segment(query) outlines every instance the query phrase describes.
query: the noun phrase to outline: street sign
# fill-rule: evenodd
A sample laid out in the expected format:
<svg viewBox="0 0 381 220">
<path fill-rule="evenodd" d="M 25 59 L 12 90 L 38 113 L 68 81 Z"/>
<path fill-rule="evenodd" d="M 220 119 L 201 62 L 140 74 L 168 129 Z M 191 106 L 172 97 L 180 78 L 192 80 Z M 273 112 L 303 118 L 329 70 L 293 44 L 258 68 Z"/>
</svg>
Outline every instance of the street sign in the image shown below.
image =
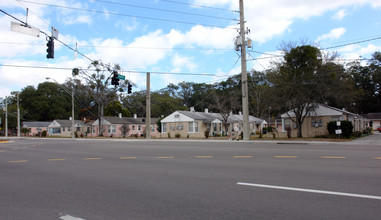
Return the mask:
<svg viewBox="0 0 381 220">
<path fill-rule="evenodd" d="M 40 30 L 37 28 L 32 27 L 28 25 L 28 26 L 18 23 L 11 21 L 11 30 L 17 32 L 22 33 L 33 36 L 38 37 L 40 36 Z"/>
<path fill-rule="evenodd" d="M 119 73 L 118 77 L 115 77 L 122 80 L 125 80 L 125 76 L 124 75 L 120 75 Z"/>
</svg>

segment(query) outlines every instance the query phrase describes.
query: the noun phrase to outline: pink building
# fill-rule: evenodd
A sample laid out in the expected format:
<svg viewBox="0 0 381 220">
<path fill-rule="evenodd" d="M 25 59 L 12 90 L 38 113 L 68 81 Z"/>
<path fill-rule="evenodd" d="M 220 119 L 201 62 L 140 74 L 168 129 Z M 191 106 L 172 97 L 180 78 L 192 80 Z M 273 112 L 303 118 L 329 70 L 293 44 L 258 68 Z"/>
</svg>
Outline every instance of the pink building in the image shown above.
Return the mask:
<svg viewBox="0 0 381 220">
<path fill-rule="evenodd" d="M 103 132 L 103 136 L 108 137 L 135 137 L 135 136 L 139 137 L 143 136 L 145 132 L 146 124 L 145 118 L 131 117 L 120 117 L 104 116 L 102 122 Z M 152 117 L 151 122 L 151 126 L 150 128 L 152 137 L 158 137 L 160 136 L 156 126 L 157 119 Z M 91 127 L 91 132 L 88 136 L 94 137 L 99 136 L 99 120 L 96 120 Z"/>
<path fill-rule="evenodd" d="M 46 122 L 37 121 L 33 122 L 23 122 L 23 128 L 27 128 L 31 130 L 27 133 L 26 132 L 26 136 L 36 136 L 41 135 L 42 130 L 43 131 L 47 131 L 48 133 L 48 126 L 52 123 L 50 122 Z"/>
</svg>

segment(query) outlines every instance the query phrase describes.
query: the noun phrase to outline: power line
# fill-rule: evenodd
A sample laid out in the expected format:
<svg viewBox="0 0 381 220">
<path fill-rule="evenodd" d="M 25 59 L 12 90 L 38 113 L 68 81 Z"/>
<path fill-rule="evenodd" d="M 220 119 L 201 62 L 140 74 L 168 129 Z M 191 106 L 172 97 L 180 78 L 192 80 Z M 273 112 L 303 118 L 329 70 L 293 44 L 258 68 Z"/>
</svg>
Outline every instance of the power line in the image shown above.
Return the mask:
<svg viewBox="0 0 381 220">
<path fill-rule="evenodd" d="M 376 37 L 369 39 L 363 40 L 350 43 L 343 44 L 335 46 L 324 48 L 322 48 L 322 50 L 326 50 L 335 48 L 347 46 L 361 43 L 372 41 L 376 40 L 381 39 L 381 36 L 377 37 Z"/>
<path fill-rule="evenodd" d="M 215 48 L 187 48 L 177 47 L 171 48 L 167 47 L 140 47 L 122 46 L 118 46 L 98 45 L 78 45 L 78 47 L 87 48 L 110 48 L 129 49 L 137 49 L 142 50 L 140 49 L 149 50 L 188 50 L 193 51 L 197 50 L 204 51 L 216 50 L 221 51 L 230 51 L 233 49 Z M 28 43 L 10 42 L 0 42 L 0 44 L 5 44 L 24 45 L 44 45 L 46 44 L 32 43 Z M 74 46 L 72 45 L 67 45 L 70 46 Z"/>
<path fill-rule="evenodd" d="M 56 5 L 51 4 L 41 3 L 23 0 L 17 0 L 20 1 L 25 2 L 33 4 L 42 5 L 53 7 L 68 9 L 73 10 L 89 12 L 94 13 L 107 14 L 111 15 L 127 17 L 131 17 L 149 20 L 160 21 L 176 23 L 191 25 L 200 25 L 210 27 L 214 27 L 226 29 L 237 29 L 232 27 L 227 27 L 214 25 L 197 23 L 193 22 L 182 21 L 174 20 L 169 19 L 157 18 L 142 16 L 124 14 L 113 12 L 108 12 L 96 10 L 85 9 L 72 7 Z"/>
<path fill-rule="evenodd" d="M 62 41 L 59 40 L 55 38 L 56 40 L 65 46 L 81 55 L 87 59 L 91 61 L 93 61 L 93 60 L 82 53 L 80 52 L 75 49 L 74 49 Z M 0 10 L 0 11 L 16 20 L 25 25 L 27 26 L 29 25 L 25 22 L 24 22 L 17 18 L 9 14 L 1 9 Z M 40 30 L 40 33 L 42 33 L 46 35 L 46 36 L 50 36 L 48 34 L 43 31 Z"/>
<path fill-rule="evenodd" d="M 182 11 L 178 11 L 172 10 L 155 8 L 144 6 L 135 5 L 131 4 L 117 2 L 113 2 L 101 0 L 94 0 L 92 1 L 99 2 L 100 2 L 108 4 L 120 5 L 130 7 L 132 7 L 146 9 L 159 11 L 173 13 L 180 14 L 184 14 L 193 16 L 197 16 L 211 18 L 220 19 L 224 20 L 237 21 L 237 19 L 233 19 L 221 17 L 208 15 L 193 13 L 186 12 Z"/>
<path fill-rule="evenodd" d="M 171 72 L 165 72 L 145 71 L 132 71 L 134 70 L 126 71 L 122 70 L 119 72 L 124 73 L 145 73 L 150 72 L 151 74 L 166 75 L 179 75 L 198 76 L 216 76 L 216 74 L 204 73 L 191 73 Z M 25 65 L 5 64 L 0 64 L 0 66 L 8 67 L 23 68 L 43 69 L 65 70 L 73 70 L 73 68 L 63 67 L 58 67 L 38 66 L 29 66 Z M 96 69 L 88 69 L 78 68 L 79 70 L 96 71 Z"/>
<path fill-rule="evenodd" d="M 162 1 L 171 3 L 184 5 L 196 7 L 205 8 L 217 10 L 226 11 L 238 13 L 238 11 L 230 10 L 222 8 L 218 8 L 209 6 L 194 4 L 192 4 L 181 2 L 170 0 L 160 0 Z"/>
</svg>

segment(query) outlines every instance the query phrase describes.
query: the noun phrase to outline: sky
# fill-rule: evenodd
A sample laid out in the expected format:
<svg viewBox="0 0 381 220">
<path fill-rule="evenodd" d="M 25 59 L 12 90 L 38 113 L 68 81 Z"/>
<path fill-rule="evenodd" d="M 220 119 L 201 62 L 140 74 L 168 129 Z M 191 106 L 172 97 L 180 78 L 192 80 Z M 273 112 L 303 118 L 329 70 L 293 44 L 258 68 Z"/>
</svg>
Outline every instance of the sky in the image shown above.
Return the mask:
<svg viewBox="0 0 381 220">
<path fill-rule="evenodd" d="M 241 72 L 240 55 L 234 48 L 234 39 L 238 36 L 239 20 L 239 0 L 48 0 L 0 0 L 0 9 L 10 15 L 0 12 L 0 99 L 9 96 L 12 91 L 20 91 L 27 86 L 35 86 L 47 80 L 63 83 L 70 78 L 73 68 L 87 68 L 92 60 L 101 60 L 104 64 L 120 65 L 127 80 L 134 83 L 133 91 L 145 90 L 146 86 L 146 72 L 151 72 L 151 90 L 156 91 L 166 87 L 170 83 L 177 84 L 182 81 L 200 83 L 216 83 Z M 320 0 L 316 1 L 294 0 L 244 0 L 245 25 L 250 31 L 247 37 L 253 41 L 253 47 L 248 49 L 248 70 L 254 69 L 260 71 L 270 67 L 272 61 L 278 60 L 282 43 L 305 41 L 329 52 L 338 52 L 341 63 L 345 64 L 359 58 L 370 58 L 373 53 L 381 50 L 381 0 Z M 18 22 L 14 17 L 49 35 L 53 26 L 59 33 L 58 40 L 65 44 L 55 41 L 55 59 L 46 59 L 47 40 L 44 33 L 37 37 L 11 31 L 11 22 Z M 78 53 L 72 50 L 77 48 Z"/>
</svg>

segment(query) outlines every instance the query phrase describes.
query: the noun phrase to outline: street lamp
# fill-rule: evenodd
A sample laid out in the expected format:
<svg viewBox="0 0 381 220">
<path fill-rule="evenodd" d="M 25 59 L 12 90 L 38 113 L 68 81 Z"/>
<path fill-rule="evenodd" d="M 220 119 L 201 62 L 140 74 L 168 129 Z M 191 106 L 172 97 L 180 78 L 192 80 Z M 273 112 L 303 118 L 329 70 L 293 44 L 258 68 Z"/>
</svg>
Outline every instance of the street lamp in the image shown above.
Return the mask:
<svg viewBox="0 0 381 220">
<path fill-rule="evenodd" d="M 62 87 L 66 93 L 67 93 L 72 96 L 72 136 L 73 140 L 75 138 L 74 135 L 74 89 L 72 86 L 72 91 L 71 93 L 67 91 L 64 87 Z M 54 81 L 55 83 L 59 85 L 59 83 L 54 79 L 47 77 L 46 80 L 50 80 L 50 79 Z"/>
</svg>

